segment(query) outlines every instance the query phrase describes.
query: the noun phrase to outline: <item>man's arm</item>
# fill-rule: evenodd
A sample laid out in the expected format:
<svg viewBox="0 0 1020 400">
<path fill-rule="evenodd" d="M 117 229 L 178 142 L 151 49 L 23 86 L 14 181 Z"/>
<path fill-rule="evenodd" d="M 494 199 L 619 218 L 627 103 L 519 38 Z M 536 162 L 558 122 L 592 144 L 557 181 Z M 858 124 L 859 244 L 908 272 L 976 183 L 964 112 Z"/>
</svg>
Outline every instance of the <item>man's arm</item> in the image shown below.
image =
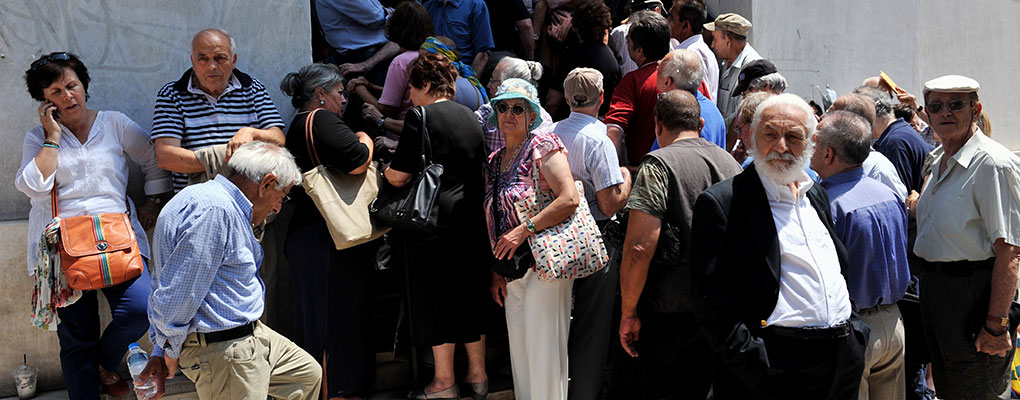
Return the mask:
<svg viewBox="0 0 1020 400">
<path fill-rule="evenodd" d="M 156 157 L 158 166 L 165 170 L 180 173 L 191 173 L 204 172 L 205 168 L 198 160 L 195 155 L 194 151 L 182 148 L 180 139 L 169 137 L 163 137 L 154 139 Z"/>
<path fill-rule="evenodd" d="M 484 71 L 484 70 L 489 58 L 489 51 L 481 51 L 475 55 L 471 65 L 473 69 L 476 73 L 480 73 L 477 71 Z"/>
<path fill-rule="evenodd" d="M 279 127 L 274 126 L 266 129 L 262 129 L 251 127 L 243 127 L 233 136 L 227 144 L 226 159 L 229 160 L 235 150 L 242 145 L 255 140 L 276 144 L 283 147 L 285 143 L 285 136 L 283 132 Z"/>
<path fill-rule="evenodd" d="M 1004 329 L 996 320 L 1007 316 L 1017 288 L 1018 270 L 1020 263 L 1020 247 L 1008 244 L 1003 238 L 998 238 L 994 243 L 995 258 L 991 280 L 991 293 L 988 308 L 988 318 L 985 322 L 987 329 L 980 330 L 975 341 L 976 350 L 992 355 L 1004 357 L 1013 344 L 1010 339 L 1011 335 L 1003 335 L 995 338 L 986 331 L 990 330 L 997 332 Z"/>
<path fill-rule="evenodd" d="M 629 214 L 628 225 L 624 245 L 620 274 L 621 302 L 621 311 L 620 336 L 621 344 L 630 356 L 637 358 L 638 354 L 633 343 L 639 340 L 640 320 L 637 311 L 637 305 L 647 278 L 649 265 L 655 252 L 660 232 L 661 220 L 643 211 L 632 209 Z"/>
<path fill-rule="evenodd" d="M 522 56 L 527 60 L 534 60 L 534 54 L 536 42 L 534 36 L 534 30 L 532 25 L 532 21 L 529 17 L 518 21 L 515 23 L 519 34 L 519 38 L 522 44 L 523 52 Z"/>
<path fill-rule="evenodd" d="M 389 41 L 379 49 L 369 58 L 359 63 L 344 63 L 339 66 L 341 73 L 345 76 L 351 74 L 355 75 L 362 74 L 374 68 L 384 60 L 391 59 L 399 53 L 400 49 L 396 43 Z"/>
<path fill-rule="evenodd" d="M 546 100 L 543 106 L 550 115 L 555 117 L 563 103 L 564 99 L 564 94 L 562 91 L 555 89 L 549 89 L 546 96 Z"/>
<path fill-rule="evenodd" d="M 628 169 L 624 167 L 619 167 L 623 179 L 622 183 L 606 187 L 600 190 L 596 191 L 597 202 L 599 210 L 603 215 L 610 216 L 614 215 L 626 205 L 630 194 L 631 184 L 631 177 Z M 617 168 L 614 164 L 610 168 Z"/>
</svg>

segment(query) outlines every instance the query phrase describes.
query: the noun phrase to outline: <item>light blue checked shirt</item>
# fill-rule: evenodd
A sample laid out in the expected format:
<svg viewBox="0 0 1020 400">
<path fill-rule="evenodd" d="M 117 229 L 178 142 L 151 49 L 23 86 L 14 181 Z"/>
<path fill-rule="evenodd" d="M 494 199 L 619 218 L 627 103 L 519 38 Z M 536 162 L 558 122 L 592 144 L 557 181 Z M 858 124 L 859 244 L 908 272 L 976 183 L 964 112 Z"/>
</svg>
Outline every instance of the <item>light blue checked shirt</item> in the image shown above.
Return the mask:
<svg viewBox="0 0 1020 400">
<path fill-rule="evenodd" d="M 567 158 L 574 180 L 581 181 L 584 187 L 585 196 L 594 219 L 600 221 L 612 217 L 604 215 L 598 207 L 596 192 L 617 184 L 623 184 L 623 179 L 614 145 L 607 135 L 607 128 L 605 124 L 594 117 L 583 113 L 571 112 L 568 118 L 554 124 L 551 129 L 559 136 L 567 151 Z"/>
<path fill-rule="evenodd" d="M 166 204 L 160 214 L 155 228 L 153 248 L 152 291 L 149 300 L 148 315 L 151 326 L 150 339 L 154 343 L 153 356 L 179 357 L 183 343 L 190 332 L 206 333 L 230 329 L 257 320 L 264 311 L 264 284 L 257 273 L 263 258 L 263 252 L 252 231 L 252 204 L 232 182 L 221 175 L 210 181 L 185 188 Z"/>
</svg>

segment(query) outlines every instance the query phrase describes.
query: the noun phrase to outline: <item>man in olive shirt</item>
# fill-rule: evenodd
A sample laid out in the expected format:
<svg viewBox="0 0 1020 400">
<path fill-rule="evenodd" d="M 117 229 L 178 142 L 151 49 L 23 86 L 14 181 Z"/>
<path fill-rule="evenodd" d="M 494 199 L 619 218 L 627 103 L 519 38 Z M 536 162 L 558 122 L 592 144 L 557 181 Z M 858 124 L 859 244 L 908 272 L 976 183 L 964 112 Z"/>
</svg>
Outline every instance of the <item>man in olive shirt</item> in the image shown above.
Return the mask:
<svg viewBox="0 0 1020 400">
<path fill-rule="evenodd" d="M 1017 289 L 1017 272 L 1020 261 L 1020 165 L 1020 159 L 1003 146 L 983 135 L 975 122 L 983 109 L 977 95 L 979 84 L 972 79 L 956 75 L 948 75 L 925 82 L 924 96 L 931 126 L 942 139 L 942 144 L 929 155 L 933 171 L 915 206 L 909 199 L 907 207 L 916 213 L 918 230 L 914 253 L 922 259 L 920 300 L 922 324 L 932 357 L 933 375 L 937 393 L 942 398 L 1009 398 L 1010 365 L 1015 347 L 1016 329 L 1007 318 Z"/>
<path fill-rule="evenodd" d="M 642 159 L 627 206 L 630 210 L 620 278 L 622 309 L 620 328 L 621 345 L 633 357 L 639 357 L 641 384 L 634 389 L 644 392 L 630 394 L 637 398 L 705 398 L 711 382 L 708 344 L 695 322 L 690 283 L 690 269 L 687 256 L 694 203 L 700 193 L 717 182 L 737 175 L 742 170 L 731 155 L 718 146 L 699 136 L 703 125 L 699 103 L 692 93 L 682 90 L 674 90 L 660 95 L 655 108 L 655 132 L 657 140 L 663 147 L 648 154 Z"/>
</svg>

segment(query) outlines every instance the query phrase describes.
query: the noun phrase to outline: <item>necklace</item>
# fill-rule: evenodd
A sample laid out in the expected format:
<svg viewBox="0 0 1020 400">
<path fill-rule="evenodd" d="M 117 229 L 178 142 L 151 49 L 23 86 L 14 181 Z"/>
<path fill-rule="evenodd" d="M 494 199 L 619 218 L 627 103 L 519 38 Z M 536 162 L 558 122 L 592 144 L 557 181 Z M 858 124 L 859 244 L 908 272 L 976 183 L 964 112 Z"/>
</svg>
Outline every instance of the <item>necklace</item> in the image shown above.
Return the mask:
<svg viewBox="0 0 1020 400">
<path fill-rule="evenodd" d="M 530 131 L 514 148 L 512 151 L 513 156 L 509 158 L 502 157 L 507 154 L 504 147 L 504 151 L 500 158 L 500 173 L 505 173 L 509 171 L 511 166 L 513 162 L 517 157 L 525 144 L 528 142 L 531 137 Z"/>
</svg>

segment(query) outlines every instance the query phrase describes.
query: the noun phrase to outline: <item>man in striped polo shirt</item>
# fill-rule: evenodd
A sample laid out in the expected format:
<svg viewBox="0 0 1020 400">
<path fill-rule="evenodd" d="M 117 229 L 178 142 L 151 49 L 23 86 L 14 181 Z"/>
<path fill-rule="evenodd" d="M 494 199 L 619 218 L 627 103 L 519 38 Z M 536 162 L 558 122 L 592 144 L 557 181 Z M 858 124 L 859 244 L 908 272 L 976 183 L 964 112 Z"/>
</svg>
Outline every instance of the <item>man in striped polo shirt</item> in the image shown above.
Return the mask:
<svg viewBox="0 0 1020 400">
<path fill-rule="evenodd" d="M 180 191 L 188 184 L 188 174 L 206 171 L 196 156 L 195 151 L 218 144 L 227 144 L 227 159 L 237 147 L 254 139 L 283 145 L 285 136 L 282 130 L 284 123 L 262 83 L 256 79 L 234 68 L 237 60 L 233 38 L 223 31 L 215 28 L 200 31 L 193 37 L 191 58 L 192 68 L 185 72 L 179 80 L 167 83 L 159 92 L 156 100 L 151 137 L 155 146 L 159 166 L 173 173 L 174 191 Z"/>
</svg>

